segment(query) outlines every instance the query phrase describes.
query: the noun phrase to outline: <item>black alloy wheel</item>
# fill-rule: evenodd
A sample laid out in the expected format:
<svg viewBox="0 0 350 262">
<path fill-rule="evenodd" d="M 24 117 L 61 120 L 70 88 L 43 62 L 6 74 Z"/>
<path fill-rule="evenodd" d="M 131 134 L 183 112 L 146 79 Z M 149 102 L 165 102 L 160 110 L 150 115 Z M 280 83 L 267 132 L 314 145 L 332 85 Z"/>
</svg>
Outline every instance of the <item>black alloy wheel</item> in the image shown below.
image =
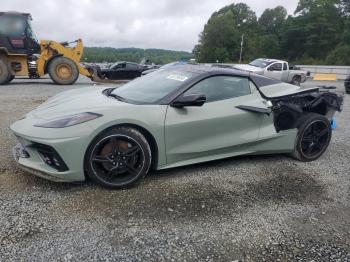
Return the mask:
<svg viewBox="0 0 350 262">
<path fill-rule="evenodd" d="M 297 140 L 297 144 L 295 150 L 293 154 L 296 158 L 302 161 L 312 161 L 318 159 L 326 150 L 330 142 L 332 135 L 332 131 L 330 123 L 328 119 L 323 116 L 314 113 L 310 113 L 306 115 L 306 121 L 300 126 Z"/>
<path fill-rule="evenodd" d="M 119 128 L 119 129 L 108 132 L 100 137 L 97 137 L 90 147 L 85 162 L 88 176 L 101 185 L 110 188 L 120 188 L 130 186 L 146 175 L 150 167 L 151 159 L 151 151 L 147 141 L 141 133 L 134 129 L 128 128 Z"/>
</svg>

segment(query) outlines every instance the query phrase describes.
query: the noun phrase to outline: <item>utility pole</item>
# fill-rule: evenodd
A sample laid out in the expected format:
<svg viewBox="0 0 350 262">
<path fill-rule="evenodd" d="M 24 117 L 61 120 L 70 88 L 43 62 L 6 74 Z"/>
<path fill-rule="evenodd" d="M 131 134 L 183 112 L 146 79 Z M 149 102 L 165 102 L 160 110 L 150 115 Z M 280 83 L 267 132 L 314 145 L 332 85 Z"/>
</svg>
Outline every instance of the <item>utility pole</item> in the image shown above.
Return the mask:
<svg viewBox="0 0 350 262">
<path fill-rule="evenodd" d="M 242 59 L 243 48 L 244 42 L 244 34 L 242 34 L 241 44 L 240 57 L 239 62 L 241 65 Z"/>
</svg>

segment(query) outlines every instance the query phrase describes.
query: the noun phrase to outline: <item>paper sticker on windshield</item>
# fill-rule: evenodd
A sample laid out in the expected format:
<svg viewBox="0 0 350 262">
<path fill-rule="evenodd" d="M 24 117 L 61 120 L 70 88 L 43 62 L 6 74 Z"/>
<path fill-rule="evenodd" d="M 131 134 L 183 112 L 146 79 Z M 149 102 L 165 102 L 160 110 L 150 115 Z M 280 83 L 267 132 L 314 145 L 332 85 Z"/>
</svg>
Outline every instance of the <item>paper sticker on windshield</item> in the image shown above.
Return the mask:
<svg viewBox="0 0 350 262">
<path fill-rule="evenodd" d="M 178 81 L 184 82 L 185 81 L 189 78 L 188 77 L 181 75 L 170 75 L 166 78 L 168 79 Z"/>
</svg>

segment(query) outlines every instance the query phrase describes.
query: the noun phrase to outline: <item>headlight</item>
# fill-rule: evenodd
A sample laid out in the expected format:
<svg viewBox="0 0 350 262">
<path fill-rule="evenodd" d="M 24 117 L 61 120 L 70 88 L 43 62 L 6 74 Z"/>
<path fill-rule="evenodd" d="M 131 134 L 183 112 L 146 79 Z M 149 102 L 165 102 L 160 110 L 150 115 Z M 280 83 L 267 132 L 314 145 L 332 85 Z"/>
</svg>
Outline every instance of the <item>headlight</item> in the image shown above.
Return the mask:
<svg viewBox="0 0 350 262">
<path fill-rule="evenodd" d="M 76 125 L 93 120 L 102 116 L 101 114 L 87 112 L 83 113 L 66 116 L 56 119 L 48 121 L 49 122 L 39 123 L 34 125 L 35 127 L 52 128 L 63 128 L 72 126 Z"/>
</svg>

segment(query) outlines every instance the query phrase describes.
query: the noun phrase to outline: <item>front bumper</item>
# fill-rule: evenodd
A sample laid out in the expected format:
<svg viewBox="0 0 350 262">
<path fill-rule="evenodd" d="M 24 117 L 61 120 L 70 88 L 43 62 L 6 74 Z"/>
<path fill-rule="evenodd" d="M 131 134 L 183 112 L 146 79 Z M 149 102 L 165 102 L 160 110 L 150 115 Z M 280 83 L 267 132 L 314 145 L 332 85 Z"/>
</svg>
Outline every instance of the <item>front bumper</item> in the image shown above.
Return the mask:
<svg viewBox="0 0 350 262">
<path fill-rule="evenodd" d="M 90 140 L 89 132 L 84 132 L 84 126 L 80 126 L 79 130 L 75 132 L 73 131 L 70 136 L 64 133 L 60 130 L 48 129 L 33 127 L 27 124 L 25 120 L 20 120 L 10 127 L 16 136 L 19 143 L 13 150 L 13 155 L 20 168 L 34 175 L 56 182 L 80 182 L 85 180 L 84 169 L 84 156 Z M 47 158 L 38 147 L 37 144 L 52 149 L 56 154 L 54 159 Z M 57 168 L 57 166 L 47 164 L 58 158 L 61 166 L 64 165 L 65 168 Z M 86 129 L 91 129 L 88 125 Z"/>
</svg>

